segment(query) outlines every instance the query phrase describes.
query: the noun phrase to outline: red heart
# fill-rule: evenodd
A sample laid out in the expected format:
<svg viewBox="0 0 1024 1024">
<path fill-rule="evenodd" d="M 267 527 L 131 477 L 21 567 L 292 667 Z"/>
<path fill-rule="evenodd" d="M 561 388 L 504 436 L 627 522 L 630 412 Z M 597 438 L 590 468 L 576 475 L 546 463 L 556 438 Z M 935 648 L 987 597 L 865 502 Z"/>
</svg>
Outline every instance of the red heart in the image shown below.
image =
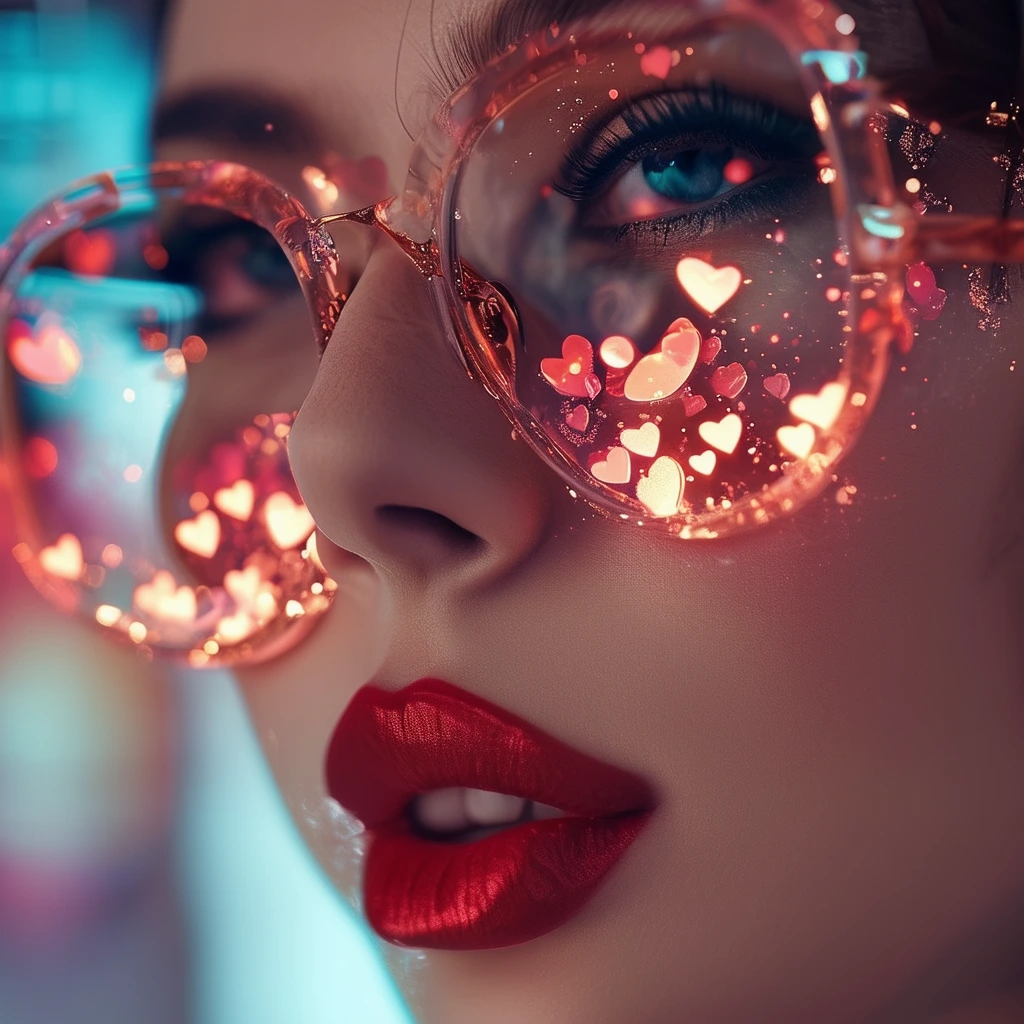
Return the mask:
<svg viewBox="0 0 1024 1024">
<path fill-rule="evenodd" d="M 722 344 L 720 338 L 715 335 L 711 335 L 703 341 L 700 353 L 700 361 L 709 365 L 717 357 L 721 350 Z"/>
<path fill-rule="evenodd" d="M 655 77 L 664 80 L 668 75 L 673 65 L 673 53 L 667 46 L 656 46 L 643 54 L 640 61 L 641 70 L 643 74 Z"/>
<path fill-rule="evenodd" d="M 727 366 L 716 369 L 710 379 L 712 389 L 721 396 L 732 399 L 739 395 L 747 385 L 747 373 L 742 364 L 735 362 Z"/>
<path fill-rule="evenodd" d="M 791 385 L 787 374 L 783 373 L 778 373 L 764 379 L 763 384 L 765 391 L 780 400 L 784 400 L 789 393 Z"/>
<path fill-rule="evenodd" d="M 702 411 L 706 408 L 707 404 L 706 400 L 700 395 L 684 395 L 682 399 L 683 408 L 685 416 L 691 417 Z"/>
<path fill-rule="evenodd" d="M 562 342 L 562 358 L 552 357 L 540 360 L 540 369 L 544 378 L 559 394 L 576 397 L 595 397 L 590 393 L 596 380 L 600 391 L 600 383 L 592 373 L 593 365 L 593 348 L 587 339 L 579 335 L 570 335 Z"/>
<path fill-rule="evenodd" d="M 582 405 L 578 405 L 565 415 L 565 423 L 572 429 L 580 433 L 585 433 L 589 424 L 589 413 L 586 407 Z"/>
<path fill-rule="evenodd" d="M 113 233 L 99 228 L 89 232 L 78 230 L 68 235 L 64 243 L 64 254 L 69 269 L 75 273 L 90 276 L 103 276 L 110 272 L 115 262 L 116 250 Z"/>
<path fill-rule="evenodd" d="M 935 320 L 943 309 L 947 295 L 946 291 L 937 287 L 933 271 L 924 262 L 908 266 L 906 277 L 906 288 L 919 310 L 923 320 Z"/>
</svg>

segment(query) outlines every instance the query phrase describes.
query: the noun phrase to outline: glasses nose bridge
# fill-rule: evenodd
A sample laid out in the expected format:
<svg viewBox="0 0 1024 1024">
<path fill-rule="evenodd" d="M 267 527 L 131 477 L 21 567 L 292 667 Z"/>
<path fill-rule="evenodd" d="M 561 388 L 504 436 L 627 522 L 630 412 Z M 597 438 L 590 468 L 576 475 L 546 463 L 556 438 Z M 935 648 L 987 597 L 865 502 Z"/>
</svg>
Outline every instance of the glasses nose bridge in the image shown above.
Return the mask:
<svg viewBox="0 0 1024 1024">
<path fill-rule="evenodd" d="M 429 279 L 442 276 L 440 252 L 432 237 L 422 242 L 417 241 L 409 235 L 392 225 L 390 218 L 391 213 L 398 200 L 398 196 L 392 196 L 377 203 L 352 212 L 321 217 L 315 221 L 316 227 L 325 227 L 333 223 L 354 223 L 378 229 L 394 241 L 399 248 L 410 260 L 425 278 Z"/>
</svg>

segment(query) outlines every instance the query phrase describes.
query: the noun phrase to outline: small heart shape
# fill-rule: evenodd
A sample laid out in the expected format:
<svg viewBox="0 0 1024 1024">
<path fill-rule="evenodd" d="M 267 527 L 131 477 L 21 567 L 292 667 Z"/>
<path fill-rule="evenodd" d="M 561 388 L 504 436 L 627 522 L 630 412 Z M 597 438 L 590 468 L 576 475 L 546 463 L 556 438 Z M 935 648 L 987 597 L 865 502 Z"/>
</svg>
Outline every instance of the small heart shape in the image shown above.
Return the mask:
<svg viewBox="0 0 1024 1024">
<path fill-rule="evenodd" d="M 844 404 L 847 392 L 847 386 L 841 382 L 833 381 L 824 385 L 816 395 L 804 394 L 796 396 L 789 402 L 789 410 L 795 418 L 805 421 L 827 431 L 833 426 Z"/>
<path fill-rule="evenodd" d="M 84 569 L 84 559 L 80 542 L 75 535 L 66 532 L 53 545 L 43 548 L 39 554 L 39 562 L 44 571 L 61 579 L 76 581 L 80 578 Z"/>
<path fill-rule="evenodd" d="M 738 268 L 731 266 L 717 268 L 696 257 L 683 257 L 677 265 L 677 277 L 681 286 L 694 302 L 708 313 L 713 314 L 734 296 L 742 283 L 742 275 Z"/>
<path fill-rule="evenodd" d="M 596 479 L 609 484 L 620 484 L 629 482 L 631 475 L 631 462 L 629 452 L 623 447 L 614 447 L 607 454 L 605 459 L 593 463 L 590 468 L 590 472 Z"/>
<path fill-rule="evenodd" d="M 179 521 L 174 532 L 175 539 L 182 548 L 201 557 L 211 558 L 217 550 L 220 543 L 221 531 L 219 518 L 213 510 L 208 509 L 199 513 L 194 519 Z"/>
<path fill-rule="evenodd" d="M 637 486 L 637 498 L 653 515 L 661 517 L 674 515 L 678 511 L 679 503 L 683 493 L 684 479 L 682 469 L 674 459 L 668 456 L 662 456 L 653 462 L 646 475 L 639 480 Z"/>
<path fill-rule="evenodd" d="M 312 517 L 304 504 L 295 502 L 286 492 L 280 491 L 269 496 L 263 506 L 265 521 L 269 535 L 278 548 L 285 550 L 294 548 L 305 542 L 313 531 L 315 524 Z"/>
<path fill-rule="evenodd" d="M 219 489 L 214 493 L 213 504 L 223 513 L 243 522 L 248 521 L 253 510 L 255 495 L 253 484 L 248 479 L 240 479 L 229 487 Z"/>
<path fill-rule="evenodd" d="M 579 335 L 570 335 L 562 342 L 562 356 L 542 359 L 540 363 L 540 370 L 543 377 L 559 394 L 575 397 L 591 397 L 588 388 L 588 378 L 592 376 L 593 364 L 593 348 L 587 339 Z"/>
<path fill-rule="evenodd" d="M 815 441 L 815 430 L 808 421 L 797 425 L 780 427 L 777 431 L 777 439 L 781 448 L 799 458 L 805 458 L 813 448 Z"/>
<path fill-rule="evenodd" d="M 227 644 L 238 643 L 252 635 L 258 627 L 258 623 L 247 613 L 242 610 L 232 615 L 221 618 L 216 627 L 216 635 L 219 641 Z"/>
<path fill-rule="evenodd" d="M 725 366 L 717 368 L 710 377 L 710 384 L 715 393 L 727 398 L 732 399 L 738 396 L 746 386 L 748 378 L 746 371 L 742 364 L 735 362 Z"/>
<path fill-rule="evenodd" d="M 624 394 L 627 399 L 638 402 L 651 402 L 669 397 L 681 388 L 690 377 L 699 357 L 702 336 L 688 319 L 680 318 L 672 323 L 660 342 L 657 350 L 641 358 L 628 375 L 624 388 Z"/>
<path fill-rule="evenodd" d="M 706 400 L 700 395 L 685 395 L 682 399 L 684 413 L 686 417 L 691 417 L 702 411 L 706 408 L 707 404 Z"/>
<path fill-rule="evenodd" d="M 688 461 L 691 468 L 696 472 L 705 476 L 710 476 L 714 471 L 717 461 L 717 457 L 714 451 L 707 450 L 698 456 L 691 456 Z"/>
<path fill-rule="evenodd" d="M 716 335 L 709 335 L 704 341 L 701 348 L 700 359 L 702 363 L 709 364 L 713 362 L 720 352 L 722 347 L 722 343 L 720 337 Z"/>
<path fill-rule="evenodd" d="M 653 458 L 657 453 L 660 442 L 660 429 L 654 422 L 644 422 L 638 429 L 624 429 L 619 436 L 622 446 L 634 454 L 644 457 Z"/>
<path fill-rule="evenodd" d="M 672 51 L 666 46 L 662 45 L 654 47 L 642 54 L 640 61 L 640 67 L 643 74 L 664 80 L 668 75 L 673 65 L 673 58 Z"/>
<path fill-rule="evenodd" d="M 265 589 L 265 584 L 259 568 L 255 565 L 251 565 L 241 570 L 232 570 L 226 573 L 224 579 L 224 585 L 225 589 L 235 602 L 238 609 L 250 612 L 255 609 L 258 597 Z"/>
<path fill-rule="evenodd" d="M 580 433 L 585 433 L 589 424 L 589 412 L 584 405 L 578 405 L 565 415 L 565 423 L 572 429 Z"/>
<path fill-rule="evenodd" d="M 89 276 L 100 276 L 108 274 L 114 264 L 116 256 L 116 247 L 113 234 L 109 230 L 97 229 L 89 232 L 77 230 L 67 236 L 64 243 L 64 253 L 69 269 L 74 273 Z"/>
<path fill-rule="evenodd" d="M 705 442 L 725 454 L 732 454 L 735 450 L 741 437 L 743 424 L 741 418 L 736 413 L 729 413 L 720 421 L 706 421 L 700 424 L 697 432 Z"/>
<path fill-rule="evenodd" d="M 784 373 L 778 373 L 763 379 L 763 386 L 765 391 L 780 400 L 784 400 L 789 393 L 791 385 L 788 375 Z"/>
<path fill-rule="evenodd" d="M 14 320 L 8 330 L 8 355 L 15 369 L 24 377 L 37 383 L 47 385 L 64 385 L 75 377 L 81 366 L 81 355 L 74 341 L 59 325 L 53 324 L 42 325 L 34 336 L 25 323 Z"/>
<path fill-rule="evenodd" d="M 139 611 L 148 616 L 166 622 L 189 624 L 195 621 L 197 611 L 197 601 L 195 591 L 190 587 L 183 585 L 179 587 L 172 573 L 165 570 L 158 571 L 149 583 L 138 585 L 133 594 L 133 604 Z"/>
</svg>

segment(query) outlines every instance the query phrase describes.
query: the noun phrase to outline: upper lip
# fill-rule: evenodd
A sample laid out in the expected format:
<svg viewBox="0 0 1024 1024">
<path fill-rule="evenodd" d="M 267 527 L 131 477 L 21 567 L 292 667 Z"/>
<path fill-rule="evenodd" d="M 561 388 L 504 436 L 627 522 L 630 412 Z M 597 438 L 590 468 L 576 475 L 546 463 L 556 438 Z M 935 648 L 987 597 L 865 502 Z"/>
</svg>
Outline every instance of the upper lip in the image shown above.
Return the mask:
<svg viewBox="0 0 1024 1024">
<path fill-rule="evenodd" d="M 372 685 L 360 688 L 338 723 L 328 751 L 326 771 L 330 794 L 370 830 L 400 822 L 410 799 L 418 794 L 447 787 L 467 787 L 503 793 L 555 806 L 575 816 L 609 817 L 650 810 L 655 802 L 651 786 L 637 774 L 605 763 L 572 748 L 510 712 L 440 679 L 422 679 L 394 692 Z"/>
</svg>

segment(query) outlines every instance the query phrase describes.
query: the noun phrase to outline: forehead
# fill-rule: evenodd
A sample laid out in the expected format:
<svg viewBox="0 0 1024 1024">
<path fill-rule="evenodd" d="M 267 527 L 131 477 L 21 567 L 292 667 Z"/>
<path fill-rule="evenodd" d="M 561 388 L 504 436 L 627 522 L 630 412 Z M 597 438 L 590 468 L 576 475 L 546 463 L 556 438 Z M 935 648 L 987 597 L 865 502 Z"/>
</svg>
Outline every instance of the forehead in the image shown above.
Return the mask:
<svg viewBox="0 0 1024 1024">
<path fill-rule="evenodd" d="M 248 0 L 243 6 L 234 0 L 176 0 L 166 45 L 161 96 L 165 100 L 211 86 L 241 86 L 269 96 L 277 95 L 298 107 L 323 138 L 325 147 L 358 155 L 373 153 L 383 157 L 394 175 L 401 170 L 411 145 L 406 126 L 429 117 L 442 95 L 433 87 L 430 60 L 433 40 L 445 34 L 465 18 L 489 7 L 489 0 L 436 0 L 432 7 L 430 0 Z"/>
</svg>

